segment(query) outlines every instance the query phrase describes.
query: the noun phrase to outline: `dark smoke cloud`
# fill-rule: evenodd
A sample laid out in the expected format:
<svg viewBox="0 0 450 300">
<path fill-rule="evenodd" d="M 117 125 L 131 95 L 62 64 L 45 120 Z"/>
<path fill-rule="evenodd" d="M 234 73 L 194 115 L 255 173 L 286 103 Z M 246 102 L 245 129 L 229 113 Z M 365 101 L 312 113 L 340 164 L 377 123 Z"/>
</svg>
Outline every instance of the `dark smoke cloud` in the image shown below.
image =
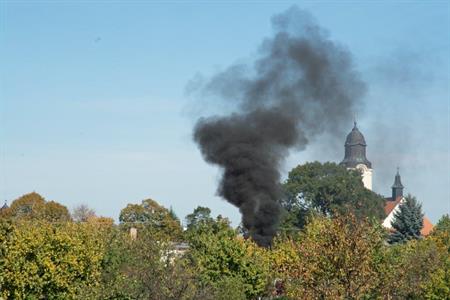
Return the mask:
<svg viewBox="0 0 450 300">
<path fill-rule="evenodd" d="M 263 41 L 258 53 L 258 57 L 252 66 L 242 65 L 234 65 L 211 78 L 203 88 L 204 91 L 236 104 L 236 112 L 226 116 L 217 116 L 200 119 L 194 128 L 194 138 L 206 160 L 223 168 L 223 174 L 218 191 L 219 195 L 240 209 L 243 224 L 249 231 L 252 237 L 259 245 L 268 246 L 276 232 L 280 211 L 279 200 L 281 196 L 279 169 L 291 148 L 304 149 L 310 139 L 325 131 L 329 133 L 341 134 L 344 124 L 346 130 L 355 110 L 359 108 L 361 98 L 365 91 L 365 86 L 354 69 L 350 53 L 343 47 L 329 39 L 328 34 L 320 28 L 310 15 L 293 6 L 285 12 L 272 18 L 274 36 Z"/>
</svg>

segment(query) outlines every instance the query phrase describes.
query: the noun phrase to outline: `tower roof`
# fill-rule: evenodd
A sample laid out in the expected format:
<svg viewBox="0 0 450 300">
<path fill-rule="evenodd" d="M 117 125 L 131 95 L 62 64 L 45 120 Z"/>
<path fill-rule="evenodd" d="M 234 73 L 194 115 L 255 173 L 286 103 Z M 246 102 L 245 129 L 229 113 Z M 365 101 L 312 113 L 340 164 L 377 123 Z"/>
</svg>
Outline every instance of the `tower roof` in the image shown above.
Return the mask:
<svg viewBox="0 0 450 300">
<path fill-rule="evenodd" d="M 357 127 L 357 124 L 355 120 L 354 125 L 354 126 L 352 130 L 347 136 L 346 140 L 345 145 L 346 146 L 360 145 L 365 146 L 367 145 L 365 141 L 365 139 L 363 135 L 359 130 Z"/>
<path fill-rule="evenodd" d="M 393 184 L 392 188 L 398 188 L 403 189 L 404 187 L 401 182 L 401 178 L 399 172 L 399 168 L 397 168 L 397 172 L 395 176 L 394 184 Z"/>
<path fill-rule="evenodd" d="M 361 164 L 369 168 L 372 168 L 371 162 L 366 158 L 366 147 L 367 145 L 364 137 L 357 127 L 356 120 L 354 126 L 350 133 L 347 136 L 345 143 L 345 156 L 343 160 L 340 164 L 348 168 L 354 168 Z"/>
</svg>

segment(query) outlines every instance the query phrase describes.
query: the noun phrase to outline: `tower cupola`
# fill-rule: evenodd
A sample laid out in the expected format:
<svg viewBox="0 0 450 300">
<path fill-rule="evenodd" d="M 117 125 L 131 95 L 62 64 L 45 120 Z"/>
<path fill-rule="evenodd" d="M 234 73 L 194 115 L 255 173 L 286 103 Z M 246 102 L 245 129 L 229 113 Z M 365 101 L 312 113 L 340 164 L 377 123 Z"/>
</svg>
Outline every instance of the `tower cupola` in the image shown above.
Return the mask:
<svg viewBox="0 0 450 300">
<path fill-rule="evenodd" d="M 366 158 L 366 147 L 367 145 L 364 137 L 357 127 L 357 124 L 355 120 L 354 126 L 351 132 L 347 136 L 345 143 L 345 156 L 343 160 L 340 164 L 348 168 L 355 168 L 361 164 L 365 166 L 370 169 L 372 168 L 371 162 Z"/>
<path fill-rule="evenodd" d="M 352 130 L 347 136 L 345 143 L 345 154 L 344 158 L 340 164 L 348 169 L 356 169 L 360 171 L 362 176 L 362 180 L 364 185 L 367 189 L 372 190 L 372 165 L 370 161 L 366 158 L 366 147 L 367 145 L 364 137 L 357 127 L 356 120 L 354 126 Z"/>
<path fill-rule="evenodd" d="M 397 167 L 397 173 L 395 176 L 394 185 L 393 183 L 392 190 L 392 201 L 395 201 L 398 197 L 402 197 L 403 195 L 403 191 L 404 187 L 401 182 L 401 178 L 399 173 L 399 169 Z"/>
</svg>

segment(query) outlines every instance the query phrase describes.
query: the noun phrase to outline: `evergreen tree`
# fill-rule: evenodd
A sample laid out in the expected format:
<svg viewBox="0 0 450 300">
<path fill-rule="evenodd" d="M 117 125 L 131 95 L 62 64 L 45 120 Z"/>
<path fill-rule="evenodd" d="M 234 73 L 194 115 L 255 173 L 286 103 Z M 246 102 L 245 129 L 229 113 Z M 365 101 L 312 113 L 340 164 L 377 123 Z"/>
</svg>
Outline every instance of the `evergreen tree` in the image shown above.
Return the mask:
<svg viewBox="0 0 450 300">
<path fill-rule="evenodd" d="M 169 214 L 172 219 L 180 223 L 180 220 L 173 209 L 171 205 L 169 209 Z"/>
<path fill-rule="evenodd" d="M 416 198 L 409 194 L 405 198 L 404 202 L 400 204 L 399 209 L 394 215 L 394 219 L 391 224 L 395 231 L 390 235 L 389 240 L 390 243 L 403 243 L 409 240 L 414 239 L 418 239 L 422 236 L 420 232 L 423 226 L 423 215 L 421 205 Z"/>
<path fill-rule="evenodd" d="M 438 223 L 434 226 L 433 230 L 433 234 L 435 235 L 439 233 L 448 233 L 450 236 L 450 216 L 449 214 L 445 214 L 439 219 Z"/>
</svg>

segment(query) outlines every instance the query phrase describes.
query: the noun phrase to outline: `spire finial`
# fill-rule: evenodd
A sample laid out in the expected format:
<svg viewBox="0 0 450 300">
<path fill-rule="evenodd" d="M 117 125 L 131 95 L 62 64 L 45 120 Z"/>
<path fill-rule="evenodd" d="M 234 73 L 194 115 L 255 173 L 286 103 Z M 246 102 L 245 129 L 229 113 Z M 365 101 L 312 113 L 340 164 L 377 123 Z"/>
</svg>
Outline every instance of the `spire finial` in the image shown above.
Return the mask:
<svg viewBox="0 0 450 300">
<path fill-rule="evenodd" d="M 356 113 L 355 112 L 354 115 L 354 128 L 357 128 Z"/>
<path fill-rule="evenodd" d="M 399 166 L 397 166 L 397 175 L 399 175 Z"/>
</svg>

